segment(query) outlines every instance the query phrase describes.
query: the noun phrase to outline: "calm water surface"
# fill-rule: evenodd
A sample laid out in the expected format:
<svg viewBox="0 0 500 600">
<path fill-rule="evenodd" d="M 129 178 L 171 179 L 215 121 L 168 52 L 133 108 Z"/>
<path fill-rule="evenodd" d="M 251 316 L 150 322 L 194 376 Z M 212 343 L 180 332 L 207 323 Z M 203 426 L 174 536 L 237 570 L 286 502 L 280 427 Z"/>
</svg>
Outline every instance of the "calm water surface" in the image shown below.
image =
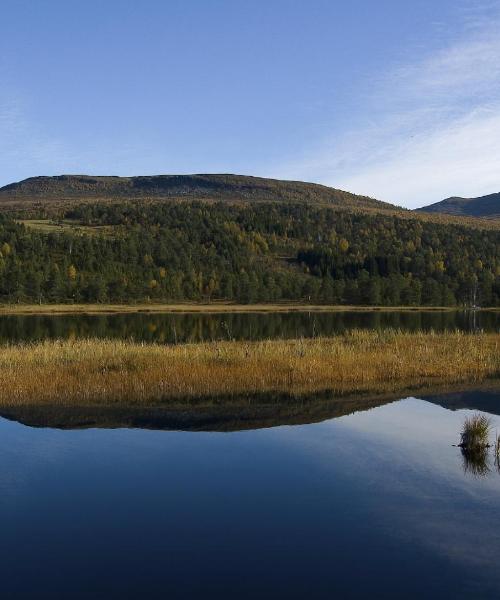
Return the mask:
<svg viewBox="0 0 500 600">
<path fill-rule="evenodd" d="M 0 419 L 0 566 L 3 598 L 500 598 L 500 476 L 492 459 L 482 477 L 469 470 L 456 444 L 464 417 L 473 409 L 487 411 L 500 431 L 500 391 L 404 399 L 318 423 L 225 433 L 120 429 L 64 430 L 28 427 L 12 420 Z"/>
<path fill-rule="evenodd" d="M 116 338 L 170 343 L 192 341 L 190 342 L 226 339 L 245 339 L 250 340 L 274 338 L 311 337 L 318 335 L 330 335 L 354 328 L 367 328 L 371 329 L 398 328 L 409 331 L 424 330 L 448 331 L 458 329 L 466 331 L 482 330 L 500 332 L 500 312 L 423 311 L 345 312 L 331 312 L 212 314 L 147 314 L 143 313 L 87 316 L 83 315 L 43 316 L 0 316 L 0 343 L 46 339 L 87 337 Z"/>
</svg>

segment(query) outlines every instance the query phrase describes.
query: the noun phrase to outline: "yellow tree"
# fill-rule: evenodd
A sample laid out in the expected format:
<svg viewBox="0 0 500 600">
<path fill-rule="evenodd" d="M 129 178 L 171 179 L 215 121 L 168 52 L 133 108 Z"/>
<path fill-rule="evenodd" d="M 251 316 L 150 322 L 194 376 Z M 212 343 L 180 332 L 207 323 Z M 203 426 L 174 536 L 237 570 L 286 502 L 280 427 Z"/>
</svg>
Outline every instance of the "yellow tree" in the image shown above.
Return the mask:
<svg viewBox="0 0 500 600">
<path fill-rule="evenodd" d="M 67 270 L 67 274 L 70 281 L 75 281 L 77 276 L 77 270 L 75 266 L 71 264 L 68 268 Z"/>
</svg>

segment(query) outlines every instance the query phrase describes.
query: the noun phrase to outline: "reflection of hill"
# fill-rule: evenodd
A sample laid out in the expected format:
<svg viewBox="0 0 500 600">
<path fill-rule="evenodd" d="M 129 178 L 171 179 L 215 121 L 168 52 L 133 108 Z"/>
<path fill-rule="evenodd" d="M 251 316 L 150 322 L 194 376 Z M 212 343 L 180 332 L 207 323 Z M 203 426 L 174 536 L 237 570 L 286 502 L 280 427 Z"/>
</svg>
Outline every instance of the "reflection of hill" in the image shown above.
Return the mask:
<svg viewBox="0 0 500 600">
<path fill-rule="evenodd" d="M 421 390 L 416 393 L 409 390 L 385 394 L 343 397 L 334 397 L 328 392 L 301 398 L 281 397 L 262 395 L 241 400 L 218 398 L 210 402 L 205 401 L 167 407 L 157 406 L 146 407 L 134 406 L 70 407 L 49 406 L 23 407 L 4 407 L 0 409 L 0 416 L 33 427 L 49 427 L 63 429 L 102 428 L 130 428 L 196 431 L 237 431 L 287 425 L 299 425 L 319 422 L 378 407 L 411 395 L 451 410 L 470 408 L 500 415 L 500 382 L 473 390 L 460 388 L 452 390 L 440 388 Z"/>
<path fill-rule="evenodd" d="M 478 390 L 471 390 L 438 395 L 420 396 L 420 398 L 427 401 L 438 405 L 450 410 L 469 409 L 482 411 L 496 415 L 500 415 L 500 387 L 494 387 Z"/>
</svg>

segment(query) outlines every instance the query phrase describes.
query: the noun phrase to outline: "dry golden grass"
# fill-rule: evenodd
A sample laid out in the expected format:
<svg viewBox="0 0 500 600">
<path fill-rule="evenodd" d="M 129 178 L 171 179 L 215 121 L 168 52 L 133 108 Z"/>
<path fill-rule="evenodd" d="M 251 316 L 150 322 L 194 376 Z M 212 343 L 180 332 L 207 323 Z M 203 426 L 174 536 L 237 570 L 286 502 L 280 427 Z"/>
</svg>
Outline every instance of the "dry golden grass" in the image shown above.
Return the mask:
<svg viewBox="0 0 500 600">
<path fill-rule="evenodd" d="M 101 340 L 55 341 L 0 347 L 0 406 L 47 404 L 79 405 L 142 404 L 170 403 L 197 398 L 231 397 L 268 393 L 302 394 L 328 390 L 339 394 L 393 390 L 438 383 L 477 382 L 500 375 L 500 334 L 430 333 L 405 333 L 393 331 L 354 331 L 338 337 L 286 341 L 242 342 L 218 342 L 172 346 Z"/>
</svg>

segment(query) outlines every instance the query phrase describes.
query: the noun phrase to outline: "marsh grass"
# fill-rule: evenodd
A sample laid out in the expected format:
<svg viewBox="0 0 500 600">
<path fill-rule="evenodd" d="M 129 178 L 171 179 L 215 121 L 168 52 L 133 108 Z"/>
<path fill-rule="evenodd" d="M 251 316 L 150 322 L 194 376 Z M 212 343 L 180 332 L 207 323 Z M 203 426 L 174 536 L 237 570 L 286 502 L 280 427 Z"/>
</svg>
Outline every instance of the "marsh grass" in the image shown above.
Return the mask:
<svg viewBox="0 0 500 600">
<path fill-rule="evenodd" d="M 47 404 L 75 405 L 160 404 L 207 397 L 238 397 L 264 393 L 300 395 L 326 390 L 338 395 L 367 392 L 383 392 L 432 384 L 453 383 L 474 383 L 500 375 L 499 334 L 433 333 L 405 333 L 393 330 L 375 331 L 359 330 L 329 338 L 243 342 L 229 341 L 175 345 L 150 344 L 111 340 L 46 341 L 0 347 L 0 406 Z"/>
</svg>

